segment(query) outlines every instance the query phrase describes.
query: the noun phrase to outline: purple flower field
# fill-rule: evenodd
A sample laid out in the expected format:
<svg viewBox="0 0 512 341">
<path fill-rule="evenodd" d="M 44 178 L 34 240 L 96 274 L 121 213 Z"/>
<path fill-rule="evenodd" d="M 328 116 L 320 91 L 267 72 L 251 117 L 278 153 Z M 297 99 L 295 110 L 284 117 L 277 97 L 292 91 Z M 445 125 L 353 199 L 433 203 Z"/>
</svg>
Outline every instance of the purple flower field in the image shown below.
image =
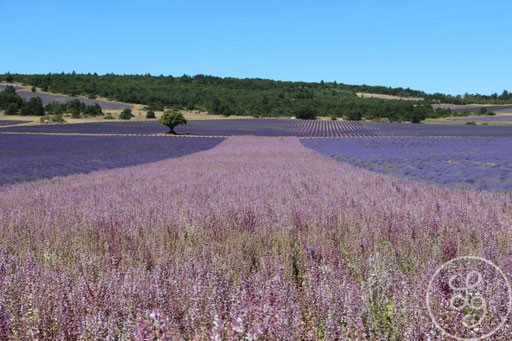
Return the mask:
<svg viewBox="0 0 512 341">
<path fill-rule="evenodd" d="M 377 136 L 397 137 L 401 136 L 408 137 L 489 137 L 512 137 L 512 126 L 500 125 L 489 126 L 473 125 L 427 124 L 388 123 L 367 123 L 367 124 L 375 127 L 375 132 Z"/>
<path fill-rule="evenodd" d="M 347 122 L 311 121 L 280 119 L 230 119 L 228 120 L 189 120 L 187 125 L 179 126 L 175 129 L 178 134 L 205 135 L 218 135 L 222 136 L 235 135 L 278 136 L 364 136 L 373 134 L 372 127 L 368 128 L 363 122 Z M 68 133 L 111 134 L 159 134 L 168 132 L 168 128 L 161 126 L 156 121 L 144 122 L 111 122 L 47 125 L 42 126 L 10 127 L 0 131 L 23 132 Z"/>
<path fill-rule="evenodd" d="M 512 105 L 483 105 L 485 106 L 477 105 L 464 105 L 444 104 L 434 104 L 433 107 L 434 109 L 439 108 L 445 108 L 443 109 L 450 108 L 454 112 L 471 112 L 475 113 L 480 111 L 484 106 L 487 111 L 491 111 L 496 113 L 505 112 L 512 112 Z"/>
<path fill-rule="evenodd" d="M 230 119 L 226 120 L 190 120 L 187 125 L 179 126 L 175 129 L 178 134 L 227 136 L 236 135 L 278 136 L 321 137 L 369 137 L 416 136 L 420 137 L 435 136 L 480 137 L 512 137 L 512 126 L 476 126 L 429 124 L 409 124 L 364 122 L 326 121 L 313 121 L 282 119 Z M 165 133 L 169 130 L 155 121 L 145 122 L 108 122 L 27 126 L 0 128 L 0 132 L 4 131 L 15 132 L 73 133 L 106 134 L 154 134 Z"/>
<path fill-rule="evenodd" d="M 225 139 L 221 138 L 184 137 L 118 136 L 85 136 L 14 134 L 0 134 L 0 185 L 31 181 L 79 173 L 87 173 L 98 170 L 125 167 L 177 157 L 211 148 Z"/>
<path fill-rule="evenodd" d="M 30 122 L 31 121 L 14 120 L 0 120 L 0 126 L 13 125 L 24 123 Z"/>
<path fill-rule="evenodd" d="M 490 259 L 511 279 L 512 271 L 512 194 L 450 189 L 373 172 L 327 158 L 309 149 L 294 137 L 232 137 L 208 150 L 178 158 L 135 166 L 15 185 L 0 187 L 0 339 L 98 339 L 191 340 L 440 340 L 445 339 L 429 317 L 425 302 L 429 283 L 438 266 L 458 256 L 471 255 Z M 447 329 L 467 338 L 484 335 L 497 320 L 501 311 L 492 309 L 485 317 L 487 323 L 477 330 L 459 331 L 461 313 L 438 320 Z M 450 306 L 451 290 L 438 281 L 432 288 L 438 292 L 439 306 Z M 494 340 L 512 340 L 512 320 L 509 314 L 505 327 L 492 336 Z M 489 302 L 501 305 L 507 297 L 496 291 Z M 337 139 L 350 144 L 353 139 Z"/>
<path fill-rule="evenodd" d="M 502 116 L 483 116 L 475 117 L 455 118 L 448 118 L 448 120 L 455 121 L 474 121 L 495 122 L 512 122 L 512 115 L 504 115 Z"/>
<path fill-rule="evenodd" d="M 155 122 L 148 121 L 144 122 L 138 121 L 132 122 L 97 122 L 70 124 L 56 124 L 40 125 L 0 128 L 0 132 L 4 131 L 11 132 L 49 133 L 62 133 L 85 134 L 160 134 L 167 133 L 169 129 Z"/>
<path fill-rule="evenodd" d="M 374 171 L 413 179 L 444 186 L 506 191 L 512 190 L 512 138 L 357 138 L 353 139 L 301 139 L 304 145 L 322 154 L 337 160 Z"/>
<path fill-rule="evenodd" d="M 29 100 L 34 97 L 40 97 L 43 103 L 48 104 L 54 102 L 62 103 L 66 103 L 74 99 L 78 99 L 86 105 L 92 105 L 97 103 L 104 109 L 117 109 L 130 108 L 133 106 L 131 105 L 118 102 L 114 102 L 92 99 L 86 99 L 82 98 L 59 95 L 27 91 L 19 90 L 19 87 L 16 87 L 18 95 L 28 101 Z M 4 85 L 0 85 L 0 91 L 5 90 L 6 86 Z"/>
</svg>

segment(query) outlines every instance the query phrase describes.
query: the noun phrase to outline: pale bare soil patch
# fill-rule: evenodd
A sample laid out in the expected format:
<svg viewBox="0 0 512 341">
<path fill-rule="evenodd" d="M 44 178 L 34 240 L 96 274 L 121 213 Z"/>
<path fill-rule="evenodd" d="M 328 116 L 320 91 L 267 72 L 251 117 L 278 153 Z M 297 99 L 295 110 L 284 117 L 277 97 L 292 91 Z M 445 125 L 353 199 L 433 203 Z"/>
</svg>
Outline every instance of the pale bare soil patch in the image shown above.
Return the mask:
<svg viewBox="0 0 512 341">
<path fill-rule="evenodd" d="M 380 94 L 368 93 L 363 93 L 359 92 L 355 94 L 358 95 L 356 96 L 363 98 L 371 98 L 390 99 L 394 99 L 410 101 L 420 101 L 425 99 L 423 98 L 407 97 L 403 97 L 391 95 Z"/>
</svg>

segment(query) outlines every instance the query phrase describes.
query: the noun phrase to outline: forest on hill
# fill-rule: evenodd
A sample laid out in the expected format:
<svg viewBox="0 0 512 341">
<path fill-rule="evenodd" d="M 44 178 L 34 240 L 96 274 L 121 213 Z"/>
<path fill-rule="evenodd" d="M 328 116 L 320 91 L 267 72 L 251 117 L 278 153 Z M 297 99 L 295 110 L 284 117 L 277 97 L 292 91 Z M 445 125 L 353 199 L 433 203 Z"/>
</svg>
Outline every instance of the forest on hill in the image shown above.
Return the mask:
<svg viewBox="0 0 512 341">
<path fill-rule="evenodd" d="M 204 75 L 174 77 L 170 76 L 134 75 L 96 74 L 78 74 L 74 72 L 55 74 L 0 74 L 0 81 L 16 82 L 37 87 L 44 91 L 91 98 L 102 97 L 118 101 L 145 105 L 152 110 L 161 110 L 165 107 L 190 110 L 204 110 L 211 114 L 230 115 L 248 115 L 259 117 L 294 116 L 307 119 L 319 116 L 342 117 L 348 120 L 377 120 L 384 119 L 394 122 L 407 121 L 416 123 L 426 118 L 454 116 L 448 109 L 432 109 L 432 103 L 467 104 L 471 103 L 494 104 L 512 103 L 512 94 L 505 91 L 500 95 L 495 94 L 490 96 L 478 95 L 453 96 L 441 94 L 428 94 L 424 92 L 410 89 L 360 85 L 350 85 L 334 82 L 297 82 L 256 79 L 223 78 Z M 356 92 L 374 93 L 407 97 L 423 97 L 424 101 L 408 101 L 357 97 Z"/>
</svg>

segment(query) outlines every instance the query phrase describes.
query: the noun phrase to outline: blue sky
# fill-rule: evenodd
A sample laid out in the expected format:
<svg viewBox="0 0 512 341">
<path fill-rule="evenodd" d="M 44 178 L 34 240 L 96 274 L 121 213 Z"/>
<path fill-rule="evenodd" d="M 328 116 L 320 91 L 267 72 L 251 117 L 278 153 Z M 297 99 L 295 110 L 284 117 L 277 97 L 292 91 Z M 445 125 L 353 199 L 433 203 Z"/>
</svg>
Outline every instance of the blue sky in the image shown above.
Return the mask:
<svg viewBox="0 0 512 341">
<path fill-rule="evenodd" d="M 336 81 L 345 83 L 409 87 L 430 92 L 443 92 L 452 94 L 501 92 L 506 89 L 512 92 L 512 1 L 433 0 L 429 1 L 242 1 L 108 1 L 39 1 L 0 1 L 0 72 L 33 73 L 60 72 L 138 74 L 150 73 L 156 75 L 208 74 L 224 77 L 253 77 L 300 81 Z"/>
</svg>

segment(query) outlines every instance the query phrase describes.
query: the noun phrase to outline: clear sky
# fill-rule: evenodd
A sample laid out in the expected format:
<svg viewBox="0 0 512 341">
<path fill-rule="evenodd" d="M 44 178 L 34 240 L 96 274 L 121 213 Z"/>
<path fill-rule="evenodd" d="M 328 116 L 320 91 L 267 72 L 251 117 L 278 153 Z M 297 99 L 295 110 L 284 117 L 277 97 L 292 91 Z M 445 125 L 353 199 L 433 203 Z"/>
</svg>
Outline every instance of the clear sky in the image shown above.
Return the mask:
<svg viewBox="0 0 512 341">
<path fill-rule="evenodd" d="M 475 1 L 471 0 L 387 1 L 300 1 L 248 1 L 185 1 L 116 1 L 0 0 L 0 72 L 33 73 L 63 72 L 94 73 L 188 75 L 203 74 L 221 76 L 269 78 L 279 80 L 310 81 L 336 81 L 345 83 L 409 87 L 430 92 L 457 94 L 480 92 L 486 94 L 512 89 L 512 0 Z"/>
</svg>

